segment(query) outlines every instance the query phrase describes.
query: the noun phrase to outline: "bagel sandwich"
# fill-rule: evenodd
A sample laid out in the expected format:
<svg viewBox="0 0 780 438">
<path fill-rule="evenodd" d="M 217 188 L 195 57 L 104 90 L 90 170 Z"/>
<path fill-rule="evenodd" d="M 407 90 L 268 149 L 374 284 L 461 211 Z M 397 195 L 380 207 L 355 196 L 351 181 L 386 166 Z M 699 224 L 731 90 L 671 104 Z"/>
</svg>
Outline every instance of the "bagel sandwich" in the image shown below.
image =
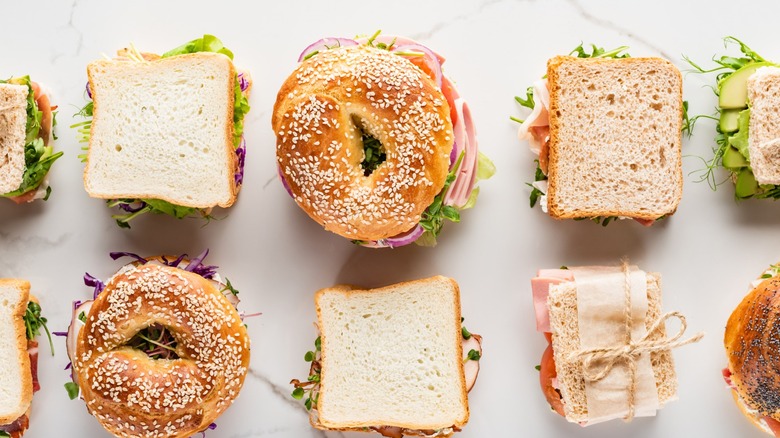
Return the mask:
<svg viewBox="0 0 780 438">
<path fill-rule="evenodd" d="M 548 60 L 546 76 L 527 89 L 526 96 L 514 98 L 519 104 L 532 110 L 525 120 L 512 119 L 520 123 L 519 138 L 527 142 L 536 158 L 536 169 L 530 197 L 531 208 L 538 203 L 543 211 L 556 219 L 590 220 L 605 226 L 616 219 L 633 219 L 646 227 L 674 213 L 681 199 L 683 182 L 681 159 L 682 132 L 690 129 L 682 95 L 682 74 L 671 62 L 660 58 L 632 58 L 625 52 L 626 46 L 609 51 L 593 45 L 590 52 L 581 45 L 566 56 L 557 56 Z"/>
<path fill-rule="evenodd" d="M 547 342 L 538 370 L 542 392 L 553 412 L 583 427 L 619 418 L 628 420 L 642 416 L 653 416 L 669 402 L 677 399 L 677 378 L 671 349 L 701 339 L 701 333 L 685 341 L 678 341 L 684 332 L 684 328 L 667 345 L 666 320 L 670 314 L 663 314 L 660 274 L 646 273 L 633 266 L 622 268 L 597 266 L 540 270 L 531 282 L 537 331 L 544 334 Z M 609 364 L 599 357 L 589 362 L 585 351 L 623 349 L 631 343 L 635 345 L 644 343 L 646 339 L 653 347 L 648 351 L 637 351 L 633 358 L 636 371 L 633 380 L 630 376 L 630 364 L 623 358 Z M 630 336 L 626 328 L 627 305 L 631 308 Z M 598 378 L 592 376 L 600 372 L 606 373 Z M 625 298 L 629 292 L 631 297 L 630 302 Z M 685 318 L 679 315 L 684 327 Z"/>
<path fill-rule="evenodd" d="M 71 399 L 80 398 L 85 402 L 87 409 L 107 431 L 118 437 L 189 437 L 217 426 L 215 421 L 238 396 L 249 368 L 250 344 L 243 318 L 247 315 L 237 312 L 238 292 L 226 278 L 220 276 L 216 266 L 204 264 L 208 249 L 196 258 L 159 256 L 145 258 L 131 253 L 111 253 L 112 258 L 130 257 L 133 261 L 120 268 L 106 283 L 86 273 L 84 283 L 94 288 L 92 300 L 73 302 L 73 317 L 67 333 L 67 349 L 70 360 L 71 380 L 65 385 Z"/>
<path fill-rule="evenodd" d="M 47 319 L 41 316 L 41 308 L 36 299 L 30 293 L 30 284 L 27 280 L 2 278 L 0 282 L 0 301 L 4 302 L 0 310 L 0 331 L 4 338 L 0 345 L 0 383 L 3 389 L 0 393 L 0 436 L 15 438 L 21 437 L 29 427 L 33 394 L 41 389 L 38 379 L 38 343 L 36 339 L 42 327 L 52 343 L 46 323 Z"/>
<path fill-rule="evenodd" d="M 363 246 L 376 248 L 404 246 L 413 243 L 433 247 L 445 221 L 460 222 L 460 211 L 474 206 L 479 192 L 477 181 L 491 177 L 495 169 L 488 158 L 478 151 L 477 137 L 470 109 L 453 82 L 442 73 L 444 58 L 421 44 L 407 38 L 376 34 L 356 39 L 324 38 L 308 46 L 299 57 L 299 65 L 280 87 L 274 107 L 272 126 L 277 137 L 276 152 L 279 176 L 288 193 L 308 215 L 326 229 Z"/>
<path fill-rule="evenodd" d="M 5 197 L 18 204 L 30 202 L 39 199 L 48 200 L 52 190 L 48 182 L 47 175 L 52 165 L 63 153 L 53 151 L 53 142 L 56 137 L 53 133 L 57 106 L 51 106 L 49 93 L 39 84 L 33 81 L 27 75 L 0 81 L 0 197 Z"/>
<path fill-rule="evenodd" d="M 87 120 L 76 124 L 85 153 L 80 156 L 85 163 L 84 186 L 89 196 L 106 200 L 109 207 L 119 209 L 113 216 L 119 226 L 129 229 L 131 220 L 146 213 L 166 214 L 180 219 L 189 216 L 210 218 L 212 208 L 233 206 L 243 182 L 246 149 L 243 136 L 244 118 L 249 110 L 248 97 L 252 82 L 248 72 L 237 70 L 232 61 L 234 55 L 213 35 L 206 35 L 160 55 L 140 52 L 133 46 L 119 50 L 116 58 L 93 61 L 87 67 L 88 81 L 86 91 L 89 101 L 79 113 Z"/>
<path fill-rule="evenodd" d="M 461 429 L 469 420 L 468 393 L 476 382 L 482 350 L 482 337 L 469 332 L 462 324 L 458 283 L 449 278 L 438 276 L 369 290 L 344 285 L 319 290 L 315 296 L 319 334 L 312 350 L 306 353 L 304 359 L 310 363 L 309 375 L 304 381 L 293 379 L 293 398 L 303 401 L 309 412 L 312 426 L 321 430 L 376 432 L 384 436 L 398 438 L 404 436 L 441 437 L 449 436 Z"/>
<path fill-rule="evenodd" d="M 777 375 L 780 369 L 776 362 L 778 335 L 776 330 L 780 306 L 780 265 L 771 265 L 760 277 L 752 282 L 750 291 L 733 311 L 726 324 L 724 342 L 727 358 L 727 367 L 723 369 L 723 377 L 731 391 L 734 400 L 742 413 L 758 428 L 771 435 L 780 436 L 780 409 L 776 404 L 777 396 L 780 391 Z"/>
</svg>

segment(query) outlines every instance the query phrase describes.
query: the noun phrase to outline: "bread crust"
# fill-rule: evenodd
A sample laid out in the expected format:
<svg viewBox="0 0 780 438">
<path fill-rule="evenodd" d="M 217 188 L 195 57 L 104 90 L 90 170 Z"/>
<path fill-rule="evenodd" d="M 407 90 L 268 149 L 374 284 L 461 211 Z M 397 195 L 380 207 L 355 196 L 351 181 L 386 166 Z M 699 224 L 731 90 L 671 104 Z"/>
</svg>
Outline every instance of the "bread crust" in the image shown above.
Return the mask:
<svg viewBox="0 0 780 438">
<path fill-rule="evenodd" d="M 435 276 L 429 278 L 403 282 L 374 289 L 364 289 L 351 285 L 338 285 L 320 290 L 315 293 L 315 303 L 320 332 L 321 346 L 321 362 L 323 366 L 321 372 L 321 384 L 320 395 L 327 391 L 327 370 L 325 366 L 328 340 L 328 333 L 323 330 L 322 317 L 322 309 L 320 305 L 320 298 L 326 294 L 338 293 L 346 296 L 362 294 L 370 294 L 393 293 L 394 289 L 406 287 L 410 285 L 444 281 L 449 283 L 454 291 L 454 303 L 455 313 L 453 320 L 454 324 L 453 329 L 459 334 L 461 330 L 461 307 L 459 286 L 455 280 L 442 276 Z M 354 431 L 374 426 L 388 426 L 414 430 L 426 430 L 426 426 L 412 423 L 400 422 L 392 424 L 366 424 L 357 422 L 341 424 L 328 424 L 319 417 L 315 421 L 314 417 L 315 413 L 311 413 L 310 422 L 314 425 L 319 423 L 321 429 L 328 430 Z M 458 419 L 453 425 L 442 425 L 442 428 L 454 427 L 460 429 L 468 422 L 470 415 L 462 357 L 463 357 L 462 340 L 458 337 L 456 341 L 456 348 L 461 387 L 461 402 L 465 408 L 464 418 Z"/>
<path fill-rule="evenodd" d="M 84 326 L 79 333 L 73 366 L 87 408 L 106 430 L 119 437 L 188 437 L 207 428 L 237 398 L 249 367 L 249 337 L 237 311 L 211 282 L 198 275 L 181 269 L 153 264 L 145 264 L 115 275 L 107 284 L 90 309 Z M 137 332 L 153 324 L 161 324 L 168 328 L 177 339 L 176 352 L 180 359 L 154 360 L 127 344 Z"/>
<path fill-rule="evenodd" d="M 678 195 L 672 200 L 671 206 L 668 210 L 648 212 L 632 211 L 625 211 L 617 209 L 599 209 L 585 212 L 567 211 L 561 208 L 555 200 L 558 199 L 559 183 L 557 176 L 559 172 L 558 166 L 560 161 L 558 146 L 561 136 L 561 122 L 558 116 L 561 105 L 561 97 L 558 91 L 560 81 L 559 68 L 566 63 L 586 63 L 607 65 L 608 64 L 620 63 L 630 67 L 637 64 L 650 63 L 656 63 L 660 66 L 670 69 L 677 77 L 680 86 L 676 91 L 679 96 L 678 101 L 679 112 L 677 130 L 680 134 L 675 147 L 677 162 L 681 162 L 682 126 L 683 111 L 682 88 L 682 74 L 672 63 L 665 59 L 652 57 L 644 58 L 627 58 L 615 59 L 593 58 L 577 58 L 569 56 L 557 56 L 548 60 L 547 74 L 550 93 L 550 129 L 548 175 L 548 211 L 550 216 L 557 219 L 571 219 L 618 216 L 647 220 L 654 220 L 674 214 L 682 197 L 683 180 L 681 164 L 676 170 L 676 183 Z"/>
<path fill-rule="evenodd" d="M 235 182 L 234 176 L 238 169 L 238 162 L 233 144 L 234 125 L 233 121 L 235 101 L 234 90 L 235 90 L 236 70 L 234 65 L 228 57 L 220 53 L 204 52 L 198 52 L 179 55 L 167 58 L 159 58 L 147 60 L 148 63 L 164 63 L 174 67 L 184 60 L 198 58 L 210 59 L 219 62 L 227 62 L 230 72 L 228 80 L 229 84 L 226 100 L 234 105 L 228 105 L 228 111 L 225 116 L 227 122 L 225 126 L 227 159 L 226 166 L 230 181 L 231 196 L 226 201 L 216 203 L 219 207 L 228 208 L 234 204 L 240 188 Z M 210 208 L 216 205 L 192 202 L 188 202 L 152 192 L 130 192 L 121 196 L 110 194 L 101 193 L 92 189 L 89 183 L 89 165 L 84 167 L 83 178 L 84 187 L 90 197 L 101 199 L 127 198 L 132 199 L 156 199 L 165 201 L 179 206 L 197 208 Z M 90 63 L 87 67 L 88 80 L 90 85 L 94 84 L 93 71 L 103 65 L 113 64 L 118 65 L 125 65 L 132 68 L 136 62 L 125 60 L 108 60 L 102 59 Z M 100 123 L 100 96 L 99 89 L 91 85 L 93 100 L 93 113 L 92 124 Z M 93 145 L 95 136 L 90 134 L 89 147 L 87 154 L 87 164 L 92 160 Z M 251 81 L 251 77 L 247 75 L 247 79 Z"/>
<path fill-rule="evenodd" d="M 0 279 L 0 286 L 11 287 L 17 289 L 20 293 L 20 297 L 16 306 L 13 311 L 14 323 L 14 333 L 7 336 L 14 336 L 18 354 L 17 359 L 19 363 L 22 374 L 19 378 L 22 386 L 22 398 L 16 410 L 0 417 L 0 425 L 11 423 L 21 416 L 25 414 L 30 408 L 33 396 L 33 386 L 30 362 L 27 345 L 26 329 L 23 317 L 25 315 L 30 298 L 30 283 L 26 280 L 5 278 L 7 279 Z"/>
<path fill-rule="evenodd" d="M 449 170 L 449 156 L 454 142 L 449 106 L 441 91 L 425 73 L 408 60 L 385 50 L 362 45 L 327 50 L 301 63 L 282 85 L 274 107 L 272 125 L 277 137 L 277 163 L 299 206 L 313 219 L 326 229 L 349 239 L 378 240 L 399 235 L 418 224 L 423 213 L 443 187 Z M 361 165 L 364 156 L 361 127 L 381 142 L 388 159 L 366 177 Z"/>
<path fill-rule="evenodd" d="M 748 407 L 776 420 L 780 420 L 780 400 L 777 395 L 780 391 L 780 355 L 777 349 L 780 337 L 780 278 L 774 277 L 765 280 L 745 296 L 728 319 L 724 336 L 724 344 L 728 360 L 728 368 L 732 371 L 731 379 L 738 394 Z"/>
</svg>

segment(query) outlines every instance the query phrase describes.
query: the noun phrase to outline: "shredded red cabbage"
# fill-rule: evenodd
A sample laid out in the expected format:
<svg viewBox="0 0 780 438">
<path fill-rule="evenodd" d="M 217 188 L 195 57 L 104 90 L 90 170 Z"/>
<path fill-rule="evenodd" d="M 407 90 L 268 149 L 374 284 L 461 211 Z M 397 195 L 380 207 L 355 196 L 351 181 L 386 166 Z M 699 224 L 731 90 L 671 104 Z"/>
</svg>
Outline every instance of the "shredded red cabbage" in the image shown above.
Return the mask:
<svg viewBox="0 0 780 438">
<path fill-rule="evenodd" d="M 212 279 L 217 272 L 218 266 L 212 265 L 207 265 L 203 264 L 203 260 L 207 257 L 209 251 L 208 247 L 206 250 L 199 255 L 194 259 L 190 260 L 188 266 L 184 270 L 194 273 L 203 277 L 207 279 Z"/>
<path fill-rule="evenodd" d="M 238 169 L 234 175 L 235 183 L 238 184 L 243 184 L 244 171 L 246 154 L 246 143 L 244 137 L 242 136 L 240 145 L 235 151 L 237 157 L 238 163 Z"/>
<path fill-rule="evenodd" d="M 122 257 L 130 257 L 135 259 L 143 264 L 148 263 L 148 260 L 136 254 L 128 252 L 110 252 L 109 254 L 112 259 L 116 260 Z"/>
<path fill-rule="evenodd" d="M 53 331 L 52 334 L 59 337 L 67 337 L 68 333 L 66 332 Z"/>
<path fill-rule="evenodd" d="M 211 423 L 207 428 L 207 430 L 214 430 L 217 428 L 217 424 L 215 423 Z M 206 434 L 206 432 L 205 430 L 200 433 L 202 434 L 201 438 L 205 438 Z"/>
<path fill-rule="evenodd" d="M 142 201 L 136 201 L 138 202 L 128 203 L 120 202 L 117 206 L 126 212 L 131 213 L 135 213 L 147 207 L 147 203 Z"/>
<path fill-rule="evenodd" d="M 88 81 L 86 84 L 86 92 L 90 100 L 91 98 L 92 100 L 92 95 L 90 85 Z"/>
<path fill-rule="evenodd" d="M 85 273 L 84 278 L 83 276 L 85 286 L 94 287 L 93 299 L 97 298 L 98 295 L 102 292 L 106 285 L 100 280 L 88 273 Z M 81 305 L 81 301 L 75 301 L 74 304 L 74 309 Z"/>
<path fill-rule="evenodd" d="M 244 73 L 243 72 L 238 74 L 238 77 L 240 88 L 242 92 L 246 91 L 249 85 L 249 81 L 244 77 Z"/>
<path fill-rule="evenodd" d="M 187 258 L 187 254 L 186 253 L 181 255 L 176 259 L 172 261 L 168 261 L 168 259 L 164 256 L 161 257 L 164 264 L 171 267 L 178 268 L 179 264 L 183 261 L 186 256 Z"/>
</svg>

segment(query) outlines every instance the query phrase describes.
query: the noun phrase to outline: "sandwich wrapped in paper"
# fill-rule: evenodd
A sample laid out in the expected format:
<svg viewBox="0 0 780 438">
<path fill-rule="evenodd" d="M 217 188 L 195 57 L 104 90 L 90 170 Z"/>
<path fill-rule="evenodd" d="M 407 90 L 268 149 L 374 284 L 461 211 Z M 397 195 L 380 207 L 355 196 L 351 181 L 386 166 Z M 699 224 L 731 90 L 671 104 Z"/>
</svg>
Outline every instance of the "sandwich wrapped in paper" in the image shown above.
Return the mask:
<svg viewBox="0 0 780 438">
<path fill-rule="evenodd" d="M 537 331 L 544 332 L 549 342 L 540 367 L 540 382 L 551 408 L 570 421 L 586 426 L 614 419 L 631 419 L 638 416 L 654 416 L 657 410 L 677 397 L 677 380 L 671 353 L 671 349 L 701 339 L 701 334 L 682 341 L 686 325 L 685 318 L 677 312 L 662 314 L 660 276 L 654 273 L 647 273 L 625 263 L 619 267 L 584 267 L 540 270 L 532 282 Z M 665 322 L 672 317 L 681 321 L 680 331 L 672 337 L 667 336 Z"/>
<path fill-rule="evenodd" d="M 629 218 L 647 226 L 674 213 L 682 197 L 682 180 L 681 154 L 682 132 L 688 125 L 682 94 L 682 75 L 670 61 L 658 58 L 630 58 L 623 47 L 608 51 L 593 45 L 590 53 L 581 45 L 567 56 L 558 56 L 548 60 L 546 76 L 527 89 L 526 98 L 516 97 L 517 102 L 533 111 L 525 120 L 513 119 L 521 123 L 518 137 L 529 142 L 531 150 L 537 157 L 537 167 L 531 194 L 531 207 L 539 203 L 544 212 L 557 219 L 590 219 L 605 226 L 614 219 Z"/>
</svg>

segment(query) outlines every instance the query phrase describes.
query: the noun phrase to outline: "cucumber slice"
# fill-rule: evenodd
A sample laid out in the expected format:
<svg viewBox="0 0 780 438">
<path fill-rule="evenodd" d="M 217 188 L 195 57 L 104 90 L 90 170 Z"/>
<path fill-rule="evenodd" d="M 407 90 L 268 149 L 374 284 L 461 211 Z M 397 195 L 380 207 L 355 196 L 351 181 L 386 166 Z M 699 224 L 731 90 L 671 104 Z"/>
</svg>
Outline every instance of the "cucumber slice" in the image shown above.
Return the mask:
<svg viewBox="0 0 780 438">
<path fill-rule="evenodd" d="M 740 110 L 722 110 L 719 121 L 719 127 L 722 133 L 731 133 L 737 131 L 739 127 L 738 124 L 739 114 Z"/>
<path fill-rule="evenodd" d="M 748 166 L 749 164 L 743 156 L 738 150 L 734 148 L 729 146 L 726 150 L 722 158 L 722 166 L 730 170 L 737 171 Z"/>
<path fill-rule="evenodd" d="M 738 198 L 748 198 L 754 195 L 758 190 L 759 186 L 752 172 L 749 168 L 743 168 L 738 174 L 735 186 L 735 193 Z"/>
<path fill-rule="evenodd" d="M 760 62 L 746 65 L 729 76 L 719 84 L 719 107 L 726 109 L 738 109 L 747 107 L 747 80 L 758 68 L 766 66 L 773 66 L 774 64 L 767 62 Z"/>
</svg>

